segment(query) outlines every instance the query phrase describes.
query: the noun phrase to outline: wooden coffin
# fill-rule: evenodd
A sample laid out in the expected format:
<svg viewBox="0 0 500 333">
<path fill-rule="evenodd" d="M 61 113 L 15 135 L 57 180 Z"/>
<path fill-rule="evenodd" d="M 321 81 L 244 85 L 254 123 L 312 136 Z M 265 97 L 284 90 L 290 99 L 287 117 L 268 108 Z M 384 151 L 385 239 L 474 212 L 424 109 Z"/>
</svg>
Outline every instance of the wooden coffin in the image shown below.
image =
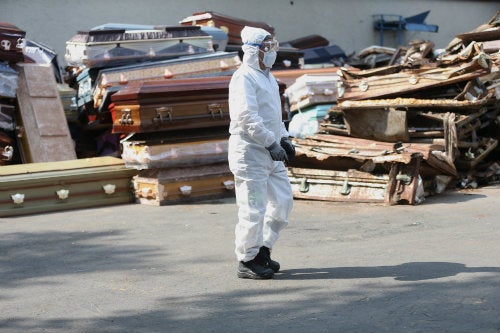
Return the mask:
<svg viewBox="0 0 500 333">
<path fill-rule="evenodd" d="M 229 125 L 228 89 L 230 77 L 217 77 L 213 78 L 184 79 L 144 82 L 128 86 L 114 94 L 111 98 L 113 105 L 111 111 L 113 115 L 113 131 L 126 133 L 135 132 L 149 132 L 195 128 L 202 128 Z"/>
<path fill-rule="evenodd" d="M 388 172 L 378 174 L 350 169 L 346 171 L 316 169 L 288 168 L 288 173 L 294 197 L 302 199 L 344 202 L 377 202 L 387 204 L 407 203 L 412 204 L 420 203 L 422 199 L 417 197 L 417 191 L 419 184 L 419 171 L 421 155 L 413 155 L 409 164 L 399 163 L 392 163 Z"/>
<path fill-rule="evenodd" d="M 312 106 L 316 104 L 335 103 L 337 102 L 337 84 L 339 81 L 339 76 L 336 74 L 307 74 L 300 77 L 291 85 L 285 90 L 285 94 L 288 98 L 290 105 L 290 109 L 292 112 Z"/>
<path fill-rule="evenodd" d="M 215 52 L 196 56 L 187 56 L 169 60 L 150 62 L 132 65 L 101 69 L 95 79 L 95 85 L 91 84 L 89 88 L 89 94 L 93 94 L 94 107 L 99 107 L 103 100 L 106 91 L 113 87 L 122 87 L 137 82 L 194 77 L 224 75 L 230 75 L 241 65 L 241 60 L 236 52 Z M 79 95 L 86 95 L 83 91 Z M 92 93 L 90 89 L 93 89 Z"/>
<path fill-rule="evenodd" d="M 229 108 L 227 99 L 210 100 L 187 102 L 167 102 L 159 104 L 149 104 L 146 106 L 136 105 L 121 105 L 115 106 L 111 109 L 113 120 L 113 133 L 131 133 L 152 132 L 196 128 L 202 128 L 226 125 L 229 125 Z"/>
<path fill-rule="evenodd" d="M 58 92 L 53 70 L 50 65 L 25 64 L 19 64 L 19 82 L 17 98 L 19 106 L 18 119 L 17 123 L 19 128 L 18 135 L 21 147 L 20 152 L 23 163 L 51 162 L 77 159 L 73 143 L 69 130 L 68 125 L 60 97 Z"/>
<path fill-rule="evenodd" d="M 136 30 L 114 29 L 80 31 L 66 43 L 65 61 L 71 66 L 85 66 L 89 68 L 96 67 L 117 66 L 137 62 L 150 61 L 174 58 L 189 55 L 213 52 L 212 37 L 198 27 L 189 27 L 175 26 L 162 29 Z"/>
<path fill-rule="evenodd" d="M 26 42 L 25 40 L 26 32 L 11 24 L 6 22 L 0 22 L 0 60 L 11 62 L 20 62 L 24 61 L 23 48 Z"/>
<path fill-rule="evenodd" d="M 126 168 L 122 159 L 111 157 L 97 157 L 93 158 L 58 162 L 34 163 L 4 166 L 0 168 L 0 217 L 13 216 L 94 207 L 122 204 L 134 202 L 134 197 L 131 188 L 131 179 L 138 171 Z"/>
<path fill-rule="evenodd" d="M 204 12 L 197 12 L 188 17 L 180 21 L 180 25 L 207 26 L 211 26 L 216 27 L 224 31 L 228 34 L 228 44 L 242 45 L 241 36 L 241 31 L 245 26 L 249 26 L 261 28 L 267 31 L 273 36 L 275 33 L 275 28 L 264 22 L 252 21 L 225 15 L 211 11 L 206 11 Z"/>
<path fill-rule="evenodd" d="M 280 46 L 286 46 L 295 48 L 303 50 L 304 49 L 319 47 L 327 46 L 329 45 L 329 41 L 321 35 L 313 34 L 291 40 L 281 43 L 280 42 Z"/>
<path fill-rule="evenodd" d="M 133 181 L 136 200 L 138 203 L 158 206 L 162 205 L 196 201 L 210 199 L 215 199 L 234 195 L 234 178 L 230 171 L 227 163 L 219 163 L 210 165 L 180 168 L 170 168 L 143 170 L 137 175 L 133 177 Z"/>
</svg>

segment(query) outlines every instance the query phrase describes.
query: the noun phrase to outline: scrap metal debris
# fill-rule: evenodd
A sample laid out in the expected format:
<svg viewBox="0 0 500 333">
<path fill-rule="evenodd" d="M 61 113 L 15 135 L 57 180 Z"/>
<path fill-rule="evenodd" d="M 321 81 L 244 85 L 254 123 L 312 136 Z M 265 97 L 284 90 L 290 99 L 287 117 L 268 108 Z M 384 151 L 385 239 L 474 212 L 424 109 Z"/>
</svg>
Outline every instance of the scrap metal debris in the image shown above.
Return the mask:
<svg viewBox="0 0 500 333">
<path fill-rule="evenodd" d="M 321 120 L 318 133 L 295 138 L 297 157 L 289 168 L 289 174 L 296 197 L 336 201 L 381 202 L 388 204 L 408 203 L 413 204 L 422 203 L 424 194 L 440 193 L 449 186 L 471 187 L 496 181 L 500 178 L 498 163 L 499 152 L 498 148 L 500 112 L 500 58 L 499 47 L 500 11 L 489 22 L 472 32 L 458 35 L 442 53 L 432 57 L 434 44 L 428 41 L 415 41 L 393 53 L 387 65 L 361 70 L 339 68 L 337 82 L 337 103 L 331 106 L 325 118 Z M 387 55 L 388 51 L 384 47 L 381 53 Z"/>
</svg>

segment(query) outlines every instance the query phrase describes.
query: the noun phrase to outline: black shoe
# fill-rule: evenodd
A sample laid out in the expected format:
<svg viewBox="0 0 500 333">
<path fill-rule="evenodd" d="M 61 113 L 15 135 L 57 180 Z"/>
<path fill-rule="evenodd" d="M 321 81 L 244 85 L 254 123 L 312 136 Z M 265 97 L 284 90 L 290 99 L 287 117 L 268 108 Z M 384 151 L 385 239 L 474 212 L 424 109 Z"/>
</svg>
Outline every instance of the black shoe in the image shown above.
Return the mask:
<svg viewBox="0 0 500 333">
<path fill-rule="evenodd" d="M 260 279 L 269 279 L 273 278 L 274 274 L 273 270 L 262 265 L 254 258 L 254 259 L 246 262 L 240 261 L 238 266 L 237 275 L 239 278 Z"/>
<path fill-rule="evenodd" d="M 272 260 L 270 254 L 270 249 L 264 246 L 262 246 L 259 250 L 259 252 L 257 256 L 264 266 L 272 269 L 274 273 L 276 273 L 280 270 L 280 266 L 279 262 Z"/>
</svg>

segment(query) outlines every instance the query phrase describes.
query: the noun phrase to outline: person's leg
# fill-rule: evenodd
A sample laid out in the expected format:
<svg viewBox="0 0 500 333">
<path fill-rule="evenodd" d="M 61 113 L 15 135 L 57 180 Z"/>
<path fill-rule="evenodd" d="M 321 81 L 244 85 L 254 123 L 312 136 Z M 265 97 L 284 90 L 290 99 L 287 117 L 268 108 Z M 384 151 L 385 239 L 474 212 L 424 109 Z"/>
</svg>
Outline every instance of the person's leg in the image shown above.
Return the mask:
<svg viewBox="0 0 500 333">
<path fill-rule="evenodd" d="M 282 163 L 278 163 L 277 166 L 270 176 L 267 184 L 268 202 L 266 209 L 264 220 L 263 235 L 263 245 L 272 250 L 272 248 L 279 237 L 280 231 L 290 223 L 288 219 L 293 206 L 293 195 L 289 179 L 287 175 L 286 169 Z"/>
<path fill-rule="evenodd" d="M 281 269 L 279 262 L 271 259 L 271 250 L 279 237 L 281 230 L 289 224 L 288 217 L 291 211 L 293 204 L 293 195 L 289 180 L 286 174 L 286 169 L 282 166 L 278 166 L 271 175 L 268 184 L 268 203 L 264 219 L 263 234 L 263 246 L 259 249 L 258 258 L 265 263 L 265 266 L 271 268 L 275 274 Z"/>
<path fill-rule="evenodd" d="M 236 202 L 238 206 L 238 221 L 235 228 L 235 251 L 238 261 L 248 261 L 252 259 L 256 256 L 263 241 L 263 222 L 267 200 L 266 185 L 265 181 L 242 179 L 235 175 L 235 186 Z"/>
<path fill-rule="evenodd" d="M 241 278 L 262 279 L 273 278 L 273 271 L 264 265 L 266 263 L 256 258 L 260 248 L 263 243 L 263 223 L 267 200 L 267 182 L 269 173 L 271 170 L 271 162 L 267 168 L 265 165 L 266 160 L 270 160 L 268 154 L 264 148 L 258 146 L 252 147 L 252 144 L 238 138 L 233 138 L 230 142 L 230 149 L 229 162 L 230 168 L 234 176 L 235 186 L 236 202 L 238 206 L 238 221 L 235 228 L 235 253 L 238 260 L 238 265 L 237 276 Z"/>
</svg>

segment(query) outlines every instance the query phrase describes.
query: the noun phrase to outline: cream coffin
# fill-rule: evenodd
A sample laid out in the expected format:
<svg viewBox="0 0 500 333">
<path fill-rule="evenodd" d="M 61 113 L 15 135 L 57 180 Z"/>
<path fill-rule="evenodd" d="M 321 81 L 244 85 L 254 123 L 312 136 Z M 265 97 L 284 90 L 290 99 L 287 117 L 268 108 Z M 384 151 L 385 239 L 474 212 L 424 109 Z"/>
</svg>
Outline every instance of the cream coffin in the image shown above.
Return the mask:
<svg viewBox="0 0 500 333">
<path fill-rule="evenodd" d="M 0 217 L 13 216 L 56 211 L 130 203 L 135 201 L 131 189 L 131 179 L 138 171 L 126 168 L 122 159 L 111 157 L 95 157 L 97 158 L 81 159 L 68 161 L 24 164 L 3 166 L 0 170 Z"/>
</svg>

